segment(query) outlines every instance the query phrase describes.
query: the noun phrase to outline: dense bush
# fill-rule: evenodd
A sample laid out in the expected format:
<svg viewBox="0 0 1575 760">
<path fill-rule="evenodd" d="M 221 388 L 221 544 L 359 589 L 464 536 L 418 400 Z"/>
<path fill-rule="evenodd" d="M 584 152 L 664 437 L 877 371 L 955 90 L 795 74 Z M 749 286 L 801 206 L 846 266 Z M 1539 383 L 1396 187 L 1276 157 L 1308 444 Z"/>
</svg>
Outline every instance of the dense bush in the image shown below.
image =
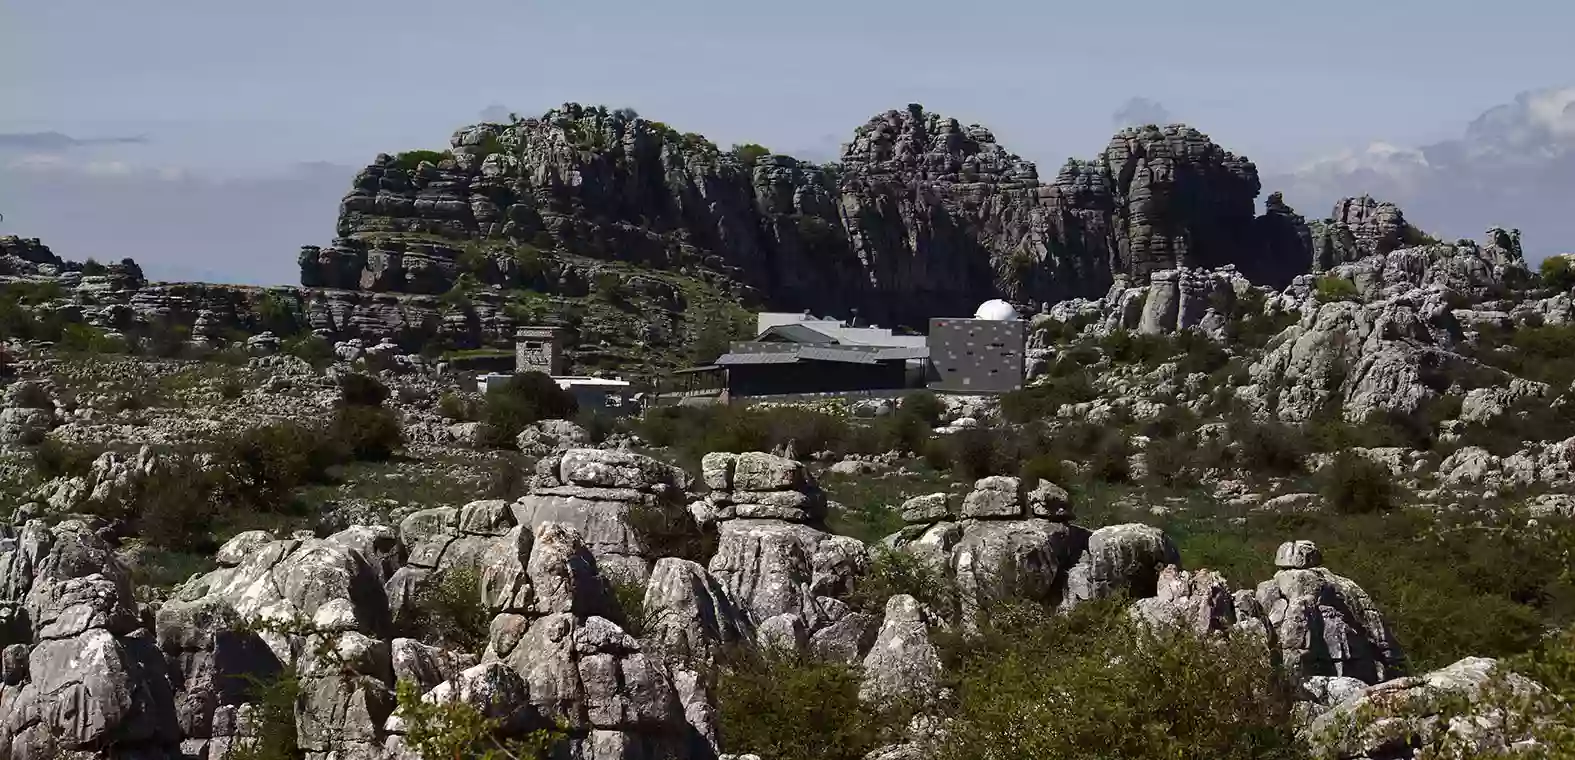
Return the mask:
<svg viewBox="0 0 1575 760">
<path fill-rule="evenodd" d="M 924 453 L 930 466 L 938 470 L 948 469 L 960 480 L 971 481 L 993 475 L 1014 475 L 1020 470 L 1022 457 L 1014 440 L 1007 430 L 983 427 L 965 428 L 933 440 Z"/>
<path fill-rule="evenodd" d="M 1197 485 L 1199 481 L 1197 449 L 1190 436 L 1183 438 L 1151 438 L 1143 449 L 1147 479 L 1159 485 L 1170 488 L 1183 488 Z"/>
<path fill-rule="evenodd" d="M 216 518 L 223 489 L 220 473 L 206 469 L 191 460 L 180 459 L 173 462 L 144 483 L 133 504 L 125 505 L 135 530 L 150 546 L 179 551 L 191 551 L 211 549 L 210 531 Z"/>
<path fill-rule="evenodd" d="M 414 600 L 414 613 L 404 625 L 406 635 L 432 645 L 451 648 L 470 653 L 479 653 L 485 645 L 492 616 L 480 600 L 480 577 L 475 567 L 456 565 L 435 571 L 421 581 Z"/>
<path fill-rule="evenodd" d="M 240 507 L 268 512 L 280 510 L 287 502 L 291 491 L 304 484 L 324 479 L 330 466 L 344 461 L 346 453 L 323 429 L 291 421 L 279 421 L 246 429 L 232 436 L 214 442 L 212 448 L 215 459 L 231 474 L 230 499 Z"/>
<path fill-rule="evenodd" d="M 1235 464 L 1242 469 L 1254 473 L 1275 476 L 1287 476 L 1301 472 L 1306 451 L 1306 444 L 1300 431 L 1288 425 L 1277 422 L 1258 423 L 1247 418 L 1230 422 L 1229 435 L 1232 443 L 1231 456 Z"/>
<path fill-rule="evenodd" d="M 104 450 L 103 446 L 69 442 L 64 442 L 52 437 L 48 437 L 31 451 L 34 468 L 40 477 L 46 479 L 84 475 L 89 471 L 93 462 Z"/>
<path fill-rule="evenodd" d="M 445 393 L 440 398 L 438 404 L 438 412 L 447 419 L 464 422 L 469 421 L 476 421 L 480 415 L 480 405 L 468 398 L 454 393 Z"/>
<path fill-rule="evenodd" d="M 1484 363 L 1522 377 L 1548 383 L 1557 388 L 1565 388 L 1575 381 L 1575 325 L 1522 326 L 1509 331 L 1487 327 L 1479 328 L 1477 341 L 1468 349 L 1473 357 Z"/>
<path fill-rule="evenodd" d="M 853 607 L 879 616 L 883 614 L 887 601 L 893 596 L 907 593 L 929 609 L 950 620 L 959 608 L 959 599 L 955 585 L 941 569 L 912 554 L 877 546 L 873 551 L 869 568 L 857 581 L 848 603 Z"/>
<path fill-rule="evenodd" d="M 1096 747 L 1098 757 L 1138 760 L 1159 758 L 1260 760 L 1301 757 L 1291 718 L 1294 690 L 1252 644 L 1206 639 L 1182 628 L 1153 631 L 1134 623 L 1118 602 L 1082 605 L 1066 616 L 1026 603 L 993 610 L 980 638 L 941 637 L 946 679 L 953 695 L 953 721 L 936 756 L 945 760 L 973 760 L 978 757 L 1083 759 Z"/>
<path fill-rule="evenodd" d="M 746 143 L 734 145 L 731 150 L 732 154 L 743 166 L 753 168 L 762 157 L 770 155 L 770 150 L 757 144 Z"/>
<path fill-rule="evenodd" d="M 387 461 L 404 443 L 402 428 L 394 411 L 375 406 L 351 405 L 346 403 L 335 410 L 330 434 L 338 446 L 342 447 L 349 459 L 364 461 Z"/>
<path fill-rule="evenodd" d="M 1548 287 L 1563 291 L 1567 291 L 1575 286 L 1575 267 L 1572 267 L 1570 259 L 1564 256 L 1550 256 L 1542 261 L 1539 269 L 1542 283 Z"/>
<path fill-rule="evenodd" d="M 900 722 L 859 700 L 860 673 L 857 667 L 771 651 L 765 653 L 735 652 L 717 675 L 715 692 L 720 744 L 723 753 L 755 753 L 765 760 L 862 760 L 868 752 L 892 740 Z"/>
<path fill-rule="evenodd" d="M 412 150 L 398 153 L 394 156 L 394 162 L 397 167 L 408 172 L 416 170 L 422 162 L 429 162 L 435 165 L 451 158 L 450 154 L 445 151 L 419 150 Z"/>
<path fill-rule="evenodd" d="M 900 411 L 911 415 L 931 427 L 937 425 L 946 410 L 946 406 L 934 392 L 927 390 L 921 390 L 909 393 L 902 398 L 899 405 Z"/>
<path fill-rule="evenodd" d="M 343 405 L 366 406 L 380 406 L 390 397 L 390 390 L 376 378 L 366 374 L 355 372 L 340 374 L 337 381 L 340 392 L 340 401 Z"/>
<path fill-rule="evenodd" d="M 1098 395 L 1087 372 L 1079 371 L 1063 375 L 1053 375 L 1036 384 L 1003 394 L 1000 399 L 1000 409 L 1002 417 L 1011 422 L 1020 423 L 1054 418 L 1063 405 L 1093 401 Z"/>
<path fill-rule="evenodd" d="M 800 455 L 821 451 L 874 453 L 915 441 L 920 435 L 914 425 L 915 418 L 901 414 L 870 425 L 854 424 L 841 415 L 794 406 L 754 407 L 718 404 L 703 406 L 667 406 L 651 409 L 639 420 L 633 423 L 636 432 L 654 446 L 677 448 L 678 459 L 689 466 L 696 466 L 705 453 L 716 451 L 736 452 L 773 450 L 791 442 Z"/>
<path fill-rule="evenodd" d="M 1338 301 L 1359 301 L 1359 293 L 1354 282 L 1338 276 L 1329 275 L 1318 278 L 1315 288 L 1315 298 L 1321 303 L 1328 303 Z"/>
<path fill-rule="evenodd" d="M 402 680 L 396 686 L 397 713 L 403 727 L 403 744 L 420 760 L 535 760 L 566 755 L 564 748 L 569 736 L 563 723 L 534 729 L 522 736 L 505 736 L 505 719 L 489 716 L 471 702 L 458 699 L 431 702 L 424 700 L 420 687 L 409 681 Z"/>
<path fill-rule="evenodd" d="M 481 437 L 485 444 L 494 448 L 515 448 L 517 435 L 528 425 L 545 419 L 573 419 L 579 410 L 575 397 L 561 388 L 546 374 L 539 372 L 526 372 L 509 377 L 501 387 L 489 390 L 484 396 L 480 415 L 482 424 Z"/>
<path fill-rule="evenodd" d="M 1321 494 L 1330 508 L 1342 514 L 1358 514 L 1388 512 L 1397 505 L 1398 497 L 1393 477 L 1387 467 L 1355 452 L 1347 451 L 1338 454 L 1320 472 Z"/>
</svg>

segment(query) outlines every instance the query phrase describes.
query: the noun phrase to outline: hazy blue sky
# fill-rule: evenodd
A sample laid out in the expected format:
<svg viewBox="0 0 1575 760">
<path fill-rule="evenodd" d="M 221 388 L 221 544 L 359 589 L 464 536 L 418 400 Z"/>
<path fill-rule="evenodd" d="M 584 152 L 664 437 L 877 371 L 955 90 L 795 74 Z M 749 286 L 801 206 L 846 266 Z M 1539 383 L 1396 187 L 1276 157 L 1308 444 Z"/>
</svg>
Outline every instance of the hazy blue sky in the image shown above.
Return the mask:
<svg viewBox="0 0 1575 760">
<path fill-rule="evenodd" d="M 594 2 L 355 0 L 0 0 L 0 233 L 43 236 L 66 256 L 133 254 L 158 275 L 291 282 L 296 244 L 328 242 L 335 208 L 306 209 L 305 200 L 342 193 L 352 172 L 378 152 L 443 145 L 451 132 L 496 104 L 528 115 L 568 100 L 628 107 L 723 143 L 750 140 L 784 152 L 827 158 L 854 127 L 878 111 L 913 103 L 992 128 L 1007 147 L 1052 169 L 1069 156 L 1092 157 L 1110 137 L 1117 112 L 1135 96 L 1152 100 L 1149 110 L 1192 124 L 1271 174 L 1288 172 L 1307 161 L 1378 141 L 1413 147 L 1459 138 L 1471 120 L 1524 91 L 1575 84 L 1575 3 L 1552 0 L 1324 0 L 1312 5 L 1240 0 L 1118 2 L 813 0 L 778 3 L 624 0 Z M 259 225 L 228 246 L 212 218 L 226 214 Z M 114 213 L 96 207 L 107 197 L 125 199 Z M 148 188 L 178 182 L 183 191 Z"/>
</svg>

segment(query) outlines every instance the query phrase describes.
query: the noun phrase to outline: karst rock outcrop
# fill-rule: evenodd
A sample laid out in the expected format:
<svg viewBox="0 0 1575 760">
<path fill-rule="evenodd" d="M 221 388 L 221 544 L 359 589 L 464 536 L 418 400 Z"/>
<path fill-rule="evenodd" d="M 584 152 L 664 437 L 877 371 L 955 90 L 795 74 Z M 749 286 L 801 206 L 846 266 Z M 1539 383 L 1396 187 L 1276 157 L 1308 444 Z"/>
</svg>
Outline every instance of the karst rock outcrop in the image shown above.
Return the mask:
<svg viewBox="0 0 1575 760">
<path fill-rule="evenodd" d="M 1234 590 L 1212 570 L 1182 570 L 1176 544 L 1158 528 L 1132 522 L 1089 530 L 1072 525 L 1071 497 L 1054 483 L 982 478 L 960 502 L 943 493 L 912 498 L 900 507 L 908 526 L 876 549 L 824 530 L 825 497 L 803 463 L 760 452 L 708 454 L 697 483 L 677 469 L 634 454 L 577 449 L 545 459 L 532 494 L 513 504 L 496 499 L 410 513 L 398 526 L 359 524 L 326 536 L 245 531 L 218 548 L 214 570 L 194 576 L 157 605 L 143 605 L 117 550 L 114 526 L 78 519 L 0 527 L 0 746 L 11 757 L 46 760 L 65 750 L 110 757 L 211 758 L 289 730 L 307 758 L 408 759 L 410 726 L 394 700 L 398 683 L 411 682 L 427 702 L 458 700 L 495 719 L 506 737 L 555 726 L 567 732 L 563 749 L 573 759 L 715 757 L 725 742 L 714 677 L 727 658 L 774 649 L 858 668 L 859 698 L 876 707 L 901 704 L 927 711 L 944 698 L 940 631 L 965 634 L 986 604 L 1023 597 L 1065 609 L 1124 597 L 1135 620 L 1210 637 L 1247 638 L 1302 685 L 1296 715 L 1313 734 L 1364 705 L 1419 701 L 1440 689 L 1478 699 L 1494 663 L 1474 658 L 1412 679 L 1381 613 L 1357 584 L 1324 568 L 1320 549 L 1309 541 L 1289 541 L 1276 552 L 1277 574 L 1253 590 Z M 676 516 L 718 530 L 710 566 L 610 539 L 588 541 L 582 527 L 604 536 L 641 497 L 676 493 Z M 478 603 L 491 622 L 474 652 L 449 641 L 412 639 L 411 612 L 427 600 L 420 590 L 460 569 L 469 585 L 444 589 Z M 956 607 L 900 592 L 871 601 L 862 587 L 882 551 L 909 553 L 938 569 L 960 595 Z M 276 726 L 250 686 L 287 674 L 294 678 L 293 719 Z M 1347 758 L 1388 757 L 1369 735 L 1323 734 Z M 916 729 L 893 756 L 922 750 L 922 730 Z M 1514 688 L 1541 688 L 1515 676 Z"/>
<path fill-rule="evenodd" d="M 569 291 L 597 276 L 596 260 L 615 258 L 657 268 L 701 272 L 739 296 L 788 308 L 843 314 L 854 308 L 867 319 L 915 323 L 938 313 L 966 313 L 984 299 L 1003 296 L 1034 304 L 1102 293 L 1122 273 L 1145 281 L 1153 271 L 1234 264 L 1253 281 L 1278 285 L 1309 269 L 1313 242 L 1306 223 L 1272 194 L 1261 217 L 1253 207 L 1261 189 L 1256 167 L 1188 126 L 1134 127 L 1119 132 L 1095 161 L 1070 161 L 1052 180 L 1042 181 L 1035 165 L 1006 150 L 991 131 L 912 106 L 876 115 L 856 129 L 835 165 L 818 166 L 781 155 L 731 152 L 627 112 L 569 104 L 539 117 L 457 130 L 446 150 L 383 155 L 360 173 L 342 203 L 337 238 L 330 246 L 305 248 L 300 257 L 303 285 L 343 290 L 438 294 L 468 273 L 487 283 Z M 536 251 L 527 266 L 507 250 L 521 243 Z"/>
</svg>

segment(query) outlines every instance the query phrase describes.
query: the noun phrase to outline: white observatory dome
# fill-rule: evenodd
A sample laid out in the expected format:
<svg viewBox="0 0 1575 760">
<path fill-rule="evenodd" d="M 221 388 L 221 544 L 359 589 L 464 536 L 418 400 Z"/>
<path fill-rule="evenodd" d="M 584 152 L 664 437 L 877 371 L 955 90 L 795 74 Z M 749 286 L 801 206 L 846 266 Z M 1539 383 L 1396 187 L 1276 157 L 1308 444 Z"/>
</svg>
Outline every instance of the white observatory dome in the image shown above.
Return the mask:
<svg viewBox="0 0 1575 760">
<path fill-rule="evenodd" d="M 975 318 L 980 320 L 1001 321 L 1012 321 L 1020 318 L 1016 309 L 1010 304 L 1003 300 L 993 299 L 983 303 L 976 309 Z"/>
</svg>

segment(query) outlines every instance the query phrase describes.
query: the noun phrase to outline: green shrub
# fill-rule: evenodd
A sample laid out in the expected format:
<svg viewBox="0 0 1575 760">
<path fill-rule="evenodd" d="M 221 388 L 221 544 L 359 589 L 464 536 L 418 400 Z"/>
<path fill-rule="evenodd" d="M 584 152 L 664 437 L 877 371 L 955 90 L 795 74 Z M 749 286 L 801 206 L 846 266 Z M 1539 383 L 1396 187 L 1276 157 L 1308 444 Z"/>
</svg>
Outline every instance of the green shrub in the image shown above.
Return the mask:
<svg viewBox="0 0 1575 760">
<path fill-rule="evenodd" d="M 879 418 L 867 429 L 873 436 L 866 441 L 861 441 L 856 430 L 850 432 L 852 439 L 848 448 L 863 453 L 883 453 L 888 451 L 907 452 L 923 452 L 933 438 L 933 425 L 905 408 L 894 414 Z"/>
<path fill-rule="evenodd" d="M 1315 288 L 1315 297 L 1321 303 L 1328 303 L 1338 301 L 1359 301 L 1359 293 L 1354 282 L 1343 278 L 1331 275 L 1326 275 L 1317 280 Z"/>
<path fill-rule="evenodd" d="M 807 214 L 798 214 L 793 217 L 800 240 L 808 251 L 826 253 L 836 250 L 841 244 L 841 231 L 830 222 L 820 217 Z"/>
<path fill-rule="evenodd" d="M 404 444 L 402 428 L 396 412 L 377 406 L 354 405 L 346 404 L 335 410 L 330 434 L 349 458 L 361 461 L 388 461 Z"/>
<path fill-rule="evenodd" d="M 1091 452 L 1086 455 L 1088 466 L 1087 473 L 1093 480 L 1109 483 L 1127 482 L 1131 477 L 1130 460 L 1130 445 L 1126 436 L 1118 431 L 1110 431 L 1098 440 Z"/>
<path fill-rule="evenodd" d="M 736 652 L 717 675 L 715 693 L 721 751 L 731 754 L 755 753 L 765 760 L 862 760 L 867 753 L 891 739 L 898 722 L 858 699 L 861 678 L 858 668 L 840 663 L 814 661 L 802 656 L 773 652 L 760 654 Z"/>
<path fill-rule="evenodd" d="M 646 592 L 646 585 L 637 581 L 615 578 L 610 578 L 609 583 L 612 598 L 617 609 L 619 626 L 632 637 L 639 638 L 645 635 L 648 623 L 643 604 Z"/>
<path fill-rule="evenodd" d="M 1165 487 L 1182 488 L 1197 485 L 1198 479 L 1195 469 L 1197 448 L 1192 441 L 1184 439 L 1166 438 L 1153 438 L 1144 446 L 1144 461 L 1148 479 Z"/>
<path fill-rule="evenodd" d="M 284 340 L 281 347 L 282 353 L 299 358 L 315 367 L 321 368 L 327 366 L 333 362 L 334 357 L 332 345 L 326 340 L 316 335 L 309 334 Z"/>
<path fill-rule="evenodd" d="M 323 430 L 292 421 L 280 421 L 246 429 L 232 436 L 215 441 L 212 446 L 215 458 L 231 475 L 230 498 L 243 507 L 265 511 L 278 511 L 286 505 L 291 491 L 302 484 L 324 478 L 329 467 L 343 460 L 346 455 Z"/>
<path fill-rule="evenodd" d="M 578 404 L 574 396 L 563 390 L 546 374 L 539 372 L 529 372 L 511 376 L 501 387 L 489 390 L 484 397 L 481 410 L 482 429 L 481 434 L 484 444 L 494 448 L 515 448 L 517 435 L 528 425 L 546 419 L 573 419 L 578 411 Z"/>
<path fill-rule="evenodd" d="M 453 157 L 446 151 L 418 150 L 399 152 L 394 157 L 395 165 L 402 170 L 409 172 L 415 171 L 422 162 L 429 162 L 436 165 Z"/>
<path fill-rule="evenodd" d="M 252 706 L 248 733 L 256 737 L 255 741 L 236 743 L 223 760 L 296 760 L 300 755 L 297 741 L 295 708 L 301 694 L 300 680 L 289 668 L 266 678 L 251 674 L 239 676 L 248 681 L 247 700 Z"/>
<path fill-rule="evenodd" d="M 521 737 L 504 736 L 505 727 L 503 719 L 488 717 L 472 703 L 455 699 L 430 702 L 424 701 L 419 686 L 403 679 L 396 686 L 397 713 L 404 725 L 404 743 L 421 760 L 536 760 L 556 756 L 555 751 L 563 747 L 568 738 L 567 727 L 561 724 L 535 728 Z"/>
<path fill-rule="evenodd" d="M 1065 465 L 1065 461 L 1056 452 L 1032 457 L 1023 463 L 1019 476 L 1024 484 L 1031 488 L 1043 481 L 1059 484 L 1070 483 L 1076 473 Z"/>
<path fill-rule="evenodd" d="M 1021 423 L 1054 418 L 1063 405 L 1093 401 L 1098 395 L 1087 372 L 1079 371 L 1071 374 L 1049 377 L 1040 383 L 1003 394 L 1000 399 L 1000 412 L 1008 422 Z"/>
<path fill-rule="evenodd" d="M 1571 267 L 1571 260 L 1565 256 L 1550 256 L 1542 261 L 1540 267 L 1540 275 L 1544 285 L 1561 291 L 1567 291 L 1575 286 L 1575 267 Z"/>
<path fill-rule="evenodd" d="M 1349 514 L 1385 513 L 1397 507 L 1398 496 L 1391 473 L 1386 467 L 1361 454 L 1346 451 L 1338 454 L 1319 474 L 1322 481 L 1321 494 L 1328 505 L 1338 513 Z"/>
<path fill-rule="evenodd" d="M 459 421 L 475 421 L 479 416 L 480 412 L 479 405 L 470 399 L 454 393 L 446 393 L 438 400 L 438 410 L 441 415 L 448 419 Z"/>
<path fill-rule="evenodd" d="M 942 638 L 947 685 L 953 690 L 955 709 L 946 740 L 934 755 L 942 760 L 974 760 L 986 746 L 991 758 L 1084 758 L 1095 747 L 1100 758 L 1143 760 L 1158 758 L 1289 760 L 1302 757 L 1291 718 L 1294 691 L 1261 654 L 1245 643 L 1203 638 L 1184 628 L 1152 631 L 1134 622 L 1117 603 L 1084 604 L 1063 617 L 1029 604 L 995 612 L 981 637 L 965 641 L 952 637 Z"/>
<path fill-rule="evenodd" d="M 1232 458 L 1237 466 L 1249 472 L 1268 475 L 1287 476 L 1301 472 L 1306 451 L 1305 443 L 1299 431 L 1292 427 L 1278 422 L 1258 423 L 1249 419 L 1235 420 L 1230 424 L 1229 435 L 1232 442 Z"/>
<path fill-rule="evenodd" d="M 937 426 L 947 407 L 934 392 L 927 390 L 921 390 L 909 393 L 902 397 L 899 407 L 900 411 L 910 414 L 931 427 Z"/>
<path fill-rule="evenodd" d="M 910 595 L 930 610 L 950 620 L 959 610 L 959 596 L 955 583 L 939 568 L 912 554 L 878 546 L 873 550 L 869 569 L 856 580 L 853 592 L 847 600 L 851 607 L 877 615 L 882 615 L 888 600 L 893 596 L 904 594 Z"/>
<path fill-rule="evenodd" d="M 593 293 L 601 300 L 614 305 L 625 305 L 629 302 L 630 293 L 622 277 L 613 272 L 601 272 L 595 276 L 593 284 Z"/>
<path fill-rule="evenodd" d="M 217 500 L 221 488 L 218 474 L 204 469 L 190 460 L 176 460 L 166 468 L 158 472 L 144 483 L 133 504 L 129 505 L 130 517 L 137 534 L 152 547 L 178 551 L 206 550 L 212 548 L 210 532 L 219 507 Z"/>
<path fill-rule="evenodd" d="M 1015 474 L 1020 466 L 1001 431 L 982 427 L 962 429 L 935 439 L 925 454 L 932 467 L 939 469 L 951 469 L 956 478 L 971 481 L 993 475 Z"/>
<path fill-rule="evenodd" d="M 33 463 L 35 470 L 41 478 L 48 479 L 86 475 L 90 471 L 93 461 L 105 451 L 103 446 L 63 442 L 57 439 L 46 437 L 32 452 Z"/>
<path fill-rule="evenodd" d="M 240 398 L 244 395 L 244 387 L 238 380 L 232 379 L 227 379 L 219 385 L 219 395 L 226 400 L 236 400 Z"/>
<path fill-rule="evenodd" d="M 479 653 L 485 646 L 492 616 L 482 602 L 480 594 L 480 576 L 475 567 L 456 565 L 434 571 L 421 581 L 415 596 L 413 616 L 406 624 L 406 634 L 432 645 L 453 648 L 469 653 Z"/>
<path fill-rule="evenodd" d="M 339 375 L 339 402 L 348 406 L 382 406 L 389 396 L 389 390 L 381 381 L 368 374 L 363 374 L 358 371 L 351 371 Z"/>
<path fill-rule="evenodd" d="M 770 150 L 757 144 L 747 143 L 732 146 L 731 153 L 745 168 L 753 168 L 759 160 L 771 154 Z"/>
<path fill-rule="evenodd" d="M 768 451 L 792 442 L 800 454 L 826 450 L 843 454 L 859 443 L 857 432 L 844 418 L 821 411 L 792 406 L 762 408 L 718 404 L 692 407 L 666 406 L 649 410 L 634 426 L 637 433 L 654 446 L 678 448 L 681 461 L 695 466 L 705 453 L 720 451 L 731 452 Z"/>
<path fill-rule="evenodd" d="M 262 294 L 254 308 L 260 330 L 271 332 L 282 339 L 298 335 L 305 329 L 303 317 L 291 303 L 285 295 L 270 291 Z"/>
</svg>

